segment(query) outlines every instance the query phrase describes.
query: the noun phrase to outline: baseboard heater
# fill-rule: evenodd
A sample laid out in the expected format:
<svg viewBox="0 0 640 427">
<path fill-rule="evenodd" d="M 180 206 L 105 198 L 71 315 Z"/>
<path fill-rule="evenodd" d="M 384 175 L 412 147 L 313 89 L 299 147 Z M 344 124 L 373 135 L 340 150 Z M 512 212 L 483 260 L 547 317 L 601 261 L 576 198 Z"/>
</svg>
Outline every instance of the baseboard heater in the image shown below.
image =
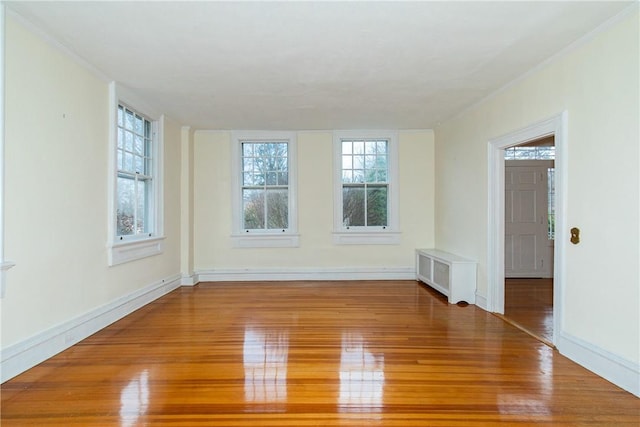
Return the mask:
<svg viewBox="0 0 640 427">
<path fill-rule="evenodd" d="M 435 249 L 416 249 L 416 279 L 425 283 L 446 296 L 450 304 L 455 304 L 461 302 L 466 302 L 470 304 L 475 304 L 476 282 L 476 276 L 477 264 L 475 261 L 468 259 L 446 252 Z"/>
</svg>

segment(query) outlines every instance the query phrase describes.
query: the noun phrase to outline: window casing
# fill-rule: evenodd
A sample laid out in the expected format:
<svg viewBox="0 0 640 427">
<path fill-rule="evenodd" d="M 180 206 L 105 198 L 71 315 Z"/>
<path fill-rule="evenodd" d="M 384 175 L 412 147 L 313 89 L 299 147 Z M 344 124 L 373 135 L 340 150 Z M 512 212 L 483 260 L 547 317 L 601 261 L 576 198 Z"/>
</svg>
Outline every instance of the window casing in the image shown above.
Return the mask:
<svg viewBox="0 0 640 427">
<path fill-rule="evenodd" d="M 163 117 L 154 113 L 133 95 L 111 83 L 110 88 L 110 169 L 112 173 L 109 183 L 109 214 L 108 265 L 115 265 L 162 253 L 163 249 L 162 185 Z"/>
<path fill-rule="evenodd" d="M 296 134 L 291 132 L 235 131 L 232 136 L 234 146 L 232 163 L 233 185 L 233 228 L 232 239 L 234 247 L 298 247 L 300 238 L 297 233 L 296 190 Z"/>
<path fill-rule="evenodd" d="M 393 131 L 336 131 L 334 137 L 334 244 L 399 244 L 397 189 L 397 133 Z"/>
</svg>

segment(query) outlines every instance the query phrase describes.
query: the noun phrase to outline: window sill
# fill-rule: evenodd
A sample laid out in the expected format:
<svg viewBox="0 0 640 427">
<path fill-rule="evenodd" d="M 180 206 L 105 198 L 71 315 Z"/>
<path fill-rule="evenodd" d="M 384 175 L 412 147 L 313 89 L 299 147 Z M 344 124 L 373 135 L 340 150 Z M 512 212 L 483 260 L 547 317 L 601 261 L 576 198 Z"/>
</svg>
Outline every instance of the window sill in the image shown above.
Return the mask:
<svg viewBox="0 0 640 427">
<path fill-rule="evenodd" d="M 123 242 L 120 242 L 113 244 L 108 248 L 109 266 L 113 266 L 152 256 L 162 253 L 164 248 L 164 241 L 165 237 L 161 236 Z"/>
<path fill-rule="evenodd" d="M 232 247 L 237 248 L 276 248 L 299 247 L 299 234 L 289 233 L 276 234 L 266 233 L 248 233 L 246 234 L 235 234 L 231 235 Z"/>
<path fill-rule="evenodd" d="M 396 245 L 400 244 L 401 234 L 400 232 L 386 231 L 370 232 L 362 231 L 351 231 L 345 232 L 333 232 L 333 243 L 336 245 Z"/>
</svg>

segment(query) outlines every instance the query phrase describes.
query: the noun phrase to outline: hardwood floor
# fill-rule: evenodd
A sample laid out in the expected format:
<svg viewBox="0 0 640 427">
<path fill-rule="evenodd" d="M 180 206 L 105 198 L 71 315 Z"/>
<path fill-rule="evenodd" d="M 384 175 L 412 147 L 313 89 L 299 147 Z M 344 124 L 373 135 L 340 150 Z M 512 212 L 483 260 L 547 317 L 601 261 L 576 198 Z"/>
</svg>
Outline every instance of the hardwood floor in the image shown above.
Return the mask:
<svg viewBox="0 0 640 427">
<path fill-rule="evenodd" d="M 640 422 L 640 400 L 575 364 L 552 349 L 496 317 L 472 305 L 465 307 L 447 304 L 443 296 L 412 281 L 371 282 L 205 283 L 193 288 L 181 288 L 139 310 L 62 353 L 2 385 L 1 426 L 393 426 L 541 425 L 638 426 Z"/>
<path fill-rule="evenodd" d="M 505 298 L 504 315 L 506 319 L 549 345 L 553 345 L 553 279 L 536 278 L 532 279 L 509 279 L 505 280 Z"/>
</svg>

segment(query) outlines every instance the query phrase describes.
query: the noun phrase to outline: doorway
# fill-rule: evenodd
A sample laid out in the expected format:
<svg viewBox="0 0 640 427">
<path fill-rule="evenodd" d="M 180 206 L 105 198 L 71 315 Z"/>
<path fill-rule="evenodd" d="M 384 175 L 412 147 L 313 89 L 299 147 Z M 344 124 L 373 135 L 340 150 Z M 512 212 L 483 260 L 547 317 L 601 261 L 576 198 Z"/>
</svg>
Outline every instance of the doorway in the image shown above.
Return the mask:
<svg viewBox="0 0 640 427">
<path fill-rule="evenodd" d="M 508 321 L 546 344 L 553 346 L 553 262 L 555 227 L 555 193 L 554 188 L 555 166 L 555 152 L 554 135 L 536 140 L 504 149 L 505 160 L 505 286 L 504 318 Z"/>
<path fill-rule="evenodd" d="M 551 334 L 550 345 L 555 345 L 563 329 L 562 313 L 563 309 L 563 294 L 565 270 L 565 241 L 556 237 L 566 235 L 566 223 L 564 209 L 566 177 L 566 124 L 567 116 L 565 112 L 550 118 L 489 141 L 488 148 L 488 177 L 489 181 L 488 190 L 489 223 L 488 228 L 488 287 L 485 304 L 488 311 L 503 315 L 505 314 L 505 266 L 506 250 L 505 237 L 506 233 L 505 206 L 505 150 L 511 147 L 520 146 L 549 137 L 554 137 L 555 153 L 554 172 L 555 192 L 553 199 L 555 212 L 554 221 L 553 264 L 551 268 L 552 274 L 547 280 L 551 279 L 551 315 Z M 531 276 L 526 280 L 533 280 Z"/>
</svg>

